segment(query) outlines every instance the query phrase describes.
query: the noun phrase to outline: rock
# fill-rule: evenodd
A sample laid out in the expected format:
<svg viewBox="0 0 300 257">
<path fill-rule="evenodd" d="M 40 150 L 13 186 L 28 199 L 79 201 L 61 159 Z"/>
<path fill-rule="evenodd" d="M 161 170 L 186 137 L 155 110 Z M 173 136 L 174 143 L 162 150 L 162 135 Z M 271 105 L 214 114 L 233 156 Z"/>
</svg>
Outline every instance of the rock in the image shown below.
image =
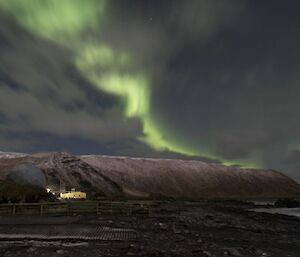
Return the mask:
<svg viewBox="0 0 300 257">
<path fill-rule="evenodd" d="M 149 256 L 146 251 L 140 251 L 138 254 L 138 256 Z"/>
<path fill-rule="evenodd" d="M 6 257 L 6 256 L 10 256 L 11 252 L 10 251 L 6 251 L 4 255 Z"/>
<path fill-rule="evenodd" d="M 160 240 L 167 240 L 169 238 L 165 235 L 161 235 L 160 238 Z"/>
<path fill-rule="evenodd" d="M 168 228 L 168 225 L 164 223 L 159 223 L 157 224 L 161 227 L 159 228 L 166 229 Z"/>
<path fill-rule="evenodd" d="M 63 243 L 62 246 L 65 247 L 84 247 L 82 246 L 88 247 L 88 242 L 80 242 L 76 243 Z"/>
<path fill-rule="evenodd" d="M 177 236 L 176 238 L 176 242 L 179 242 L 184 241 L 185 237 L 181 236 Z"/>
<path fill-rule="evenodd" d="M 238 257 L 242 257 L 243 255 L 241 254 L 239 249 L 237 248 L 226 248 L 225 253 L 226 251 L 227 255 Z"/>
<path fill-rule="evenodd" d="M 216 256 L 211 253 L 207 251 L 203 251 L 203 254 L 207 257 L 214 257 Z"/>
<path fill-rule="evenodd" d="M 192 252 L 194 253 L 198 253 L 202 251 L 201 248 L 195 248 L 197 249 L 193 249 Z"/>
<path fill-rule="evenodd" d="M 27 252 L 35 252 L 37 249 L 38 248 L 32 247 L 31 247 L 27 249 Z"/>
<path fill-rule="evenodd" d="M 299 200 L 291 199 L 280 199 L 275 202 L 274 206 L 278 208 L 295 208 L 300 207 L 300 202 Z"/>
</svg>

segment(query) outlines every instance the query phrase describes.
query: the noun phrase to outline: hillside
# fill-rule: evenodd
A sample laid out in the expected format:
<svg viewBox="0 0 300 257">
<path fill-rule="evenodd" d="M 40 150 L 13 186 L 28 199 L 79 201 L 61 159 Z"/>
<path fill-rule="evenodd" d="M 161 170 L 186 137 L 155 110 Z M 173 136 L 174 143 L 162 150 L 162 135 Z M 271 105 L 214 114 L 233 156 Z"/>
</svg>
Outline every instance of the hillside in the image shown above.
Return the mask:
<svg viewBox="0 0 300 257">
<path fill-rule="evenodd" d="M 0 203 L 17 202 L 37 202 L 41 200 L 49 201 L 54 200 L 52 195 L 47 193 L 46 191 L 41 188 L 35 186 L 25 185 L 20 185 L 10 181 L 6 181 L 0 180 Z"/>
<path fill-rule="evenodd" d="M 134 158 L 122 157 L 96 156 L 88 155 L 90 156 L 81 156 L 82 160 L 101 171 L 105 176 L 109 176 L 115 182 L 122 187 L 124 192 L 129 195 L 139 197 L 157 197 L 162 196 L 178 198 L 254 198 L 285 197 L 300 195 L 300 186 L 290 178 L 277 171 L 270 170 L 248 169 L 244 169 L 236 167 L 228 167 L 216 164 L 210 164 L 199 161 L 182 160 L 160 159 Z"/>
<path fill-rule="evenodd" d="M 20 153 L 10 152 L 4 152 L 0 151 L 0 158 L 14 158 L 26 156 L 27 154 Z"/>
<path fill-rule="evenodd" d="M 0 159 L 0 179 L 6 179 L 14 169 L 14 167 L 25 163 L 34 165 L 41 169 L 44 173 L 47 187 L 51 189 L 51 191 L 58 192 L 63 185 L 66 189 L 75 188 L 94 194 L 101 194 L 101 195 L 118 197 L 122 195 L 122 189 L 108 177 L 102 175 L 99 171 L 76 156 L 73 156 L 66 153 L 35 153 L 37 154 L 28 155 L 21 157 L 14 158 Z"/>
<path fill-rule="evenodd" d="M 111 197 L 170 198 L 182 199 L 185 198 L 200 199 L 205 198 L 265 198 L 294 197 L 300 195 L 300 186 L 290 178 L 279 172 L 271 170 L 243 169 L 236 167 L 228 167 L 216 164 L 210 164 L 199 161 L 193 161 L 158 159 L 119 157 L 115 157 L 95 155 L 75 156 L 64 153 L 39 153 L 13 158 L 2 158 L 0 161 L 0 179 L 5 179 L 15 165 L 25 163 L 29 163 L 35 165 L 43 171 L 48 188 L 58 191 L 62 184 L 68 188 L 73 187 L 86 191 L 91 194 L 100 194 Z"/>
</svg>

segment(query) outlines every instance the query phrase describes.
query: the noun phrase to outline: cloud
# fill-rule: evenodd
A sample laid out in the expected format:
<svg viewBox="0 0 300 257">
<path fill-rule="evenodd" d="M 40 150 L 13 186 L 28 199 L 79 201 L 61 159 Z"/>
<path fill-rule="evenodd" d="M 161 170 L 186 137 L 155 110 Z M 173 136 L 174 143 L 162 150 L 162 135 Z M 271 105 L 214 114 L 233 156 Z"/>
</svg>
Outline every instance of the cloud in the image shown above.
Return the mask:
<svg viewBox="0 0 300 257">
<path fill-rule="evenodd" d="M 1 150 L 6 151 L 13 151 L 20 152 L 24 151 L 26 152 L 30 152 L 31 148 L 35 141 L 24 138 L 24 136 L 20 137 L 22 138 L 14 136 L 10 137 L 6 134 L 0 128 L 1 133 L 0 140 L 0 152 Z"/>
<path fill-rule="evenodd" d="M 0 33 L 1 38 L 6 38 L 7 45 L 0 47 L 1 58 L 0 67 L 0 103 L 1 123 L 0 128 L 3 133 L 7 131 L 22 134 L 32 132 L 47 133 L 57 136 L 76 136 L 101 142 L 133 138 L 141 135 L 141 127 L 139 121 L 134 119 L 126 120 L 123 116 L 122 108 L 114 98 L 96 90 L 85 79 L 80 76 L 71 62 L 73 57 L 70 52 L 60 46 L 34 37 L 24 32 L 19 39 L 18 31 L 24 31 L 20 28 L 14 30 L 14 23 L 10 20 L 2 21 Z M 8 142 L 3 137 L 0 144 L 3 148 L 7 147 Z M 3 29 L 4 25 L 12 26 L 11 30 Z M 10 145 L 17 144 L 14 139 Z"/>
<path fill-rule="evenodd" d="M 261 149 L 266 146 L 272 142 L 269 134 L 263 131 L 258 131 L 254 129 L 245 128 L 240 130 L 235 129 L 229 130 L 223 130 L 218 132 L 215 136 L 215 146 L 217 153 L 225 159 L 230 160 L 247 158 L 252 152 L 257 151 Z"/>
<path fill-rule="evenodd" d="M 208 38 L 212 36 L 228 26 L 235 20 L 237 16 L 241 14 L 245 7 L 246 1 L 244 0 L 231 0 L 227 1 L 219 0 L 200 0 L 182 1 L 178 0 L 180 1 L 175 1 L 175 3 L 172 7 L 169 18 L 169 22 L 173 25 L 174 24 L 180 33 L 181 33 L 185 36 L 189 37 L 189 40 L 203 40 Z"/>
<path fill-rule="evenodd" d="M 198 156 L 188 156 L 168 151 L 166 146 L 157 152 L 136 139 L 144 134 L 140 119 L 124 119 L 127 98 L 105 94 L 102 83 L 96 88 L 88 73 L 83 74 L 74 66 L 74 59 L 79 56 L 78 49 L 85 49 L 77 42 L 70 42 L 71 47 L 41 39 L 20 27 L 7 15 L 0 15 L 0 126 L 2 147 L 7 147 L 14 135 L 19 134 L 18 140 L 11 141 L 11 145 L 28 144 L 28 148 L 34 144 L 34 150 L 52 148 L 64 149 L 60 141 L 67 145 L 66 149 L 80 152 L 79 144 L 84 144 L 86 151 L 100 149 L 110 154 L 175 158 L 197 158 L 208 161 L 225 160 L 240 164 L 249 161 L 262 167 L 281 169 L 295 177 L 298 172 L 297 159 L 290 149 L 299 150 L 299 132 L 300 128 L 299 109 L 299 50 L 298 15 L 292 5 L 283 5 L 274 2 L 270 11 L 269 4 L 238 0 L 142 1 L 126 0 L 122 1 L 112 0 L 108 4 L 100 23 L 94 24 L 98 29 L 80 30 L 79 41 L 94 45 L 108 46 L 110 56 L 125 52 L 131 59 L 129 67 L 115 68 L 121 77 L 125 73 L 146 75 L 149 86 L 149 116 L 157 134 L 158 143 L 164 141 L 188 148 Z M 50 138 L 44 145 L 37 144 L 33 139 Z M 114 66 L 115 61 L 106 60 L 106 66 Z M 114 89 L 108 85 L 107 93 Z M 105 67 L 104 72 L 111 68 Z"/>
<path fill-rule="evenodd" d="M 156 151 L 148 147 L 140 142 L 136 140 L 125 140 L 120 142 L 113 142 L 107 145 L 106 146 L 111 149 L 114 149 L 113 155 L 127 156 L 131 156 L 145 158 L 145 157 L 150 158 L 157 158 L 172 159 L 193 160 L 197 160 L 209 163 L 215 163 L 219 164 L 221 163 L 218 159 L 214 159 L 196 155 L 194 156 L 189 156 L 182 154 L 166 150 L 162 151 Z"/>
<path fill-rule="evenodd" d="M 17 91 L 7 88 L 0 88 L 0 109 L 6 111 L 2 113 L 9 121 L 6 125 L 2 125 L 2 130 L 4 126 L 11 131 L 26 133 L 24 132 L 37 131 L 47 132 L 58 136 L 76 135 L 100 141 L 107 141 L 136 136 L 138 133 L 139 125 L 137 121 L 134 125 L 134 121 L 128 122 L 126 121 L 122 122 L 122 116 L 116 111 L 112 109 L 101 114 L 103 115 L 94 115 L 82 110 L 72 111 L 66 110 L 62 108 L 54 102 L 50 101 L 45 97 L 38 98 L 28 92 L 21 91 Z"/>
</svg>

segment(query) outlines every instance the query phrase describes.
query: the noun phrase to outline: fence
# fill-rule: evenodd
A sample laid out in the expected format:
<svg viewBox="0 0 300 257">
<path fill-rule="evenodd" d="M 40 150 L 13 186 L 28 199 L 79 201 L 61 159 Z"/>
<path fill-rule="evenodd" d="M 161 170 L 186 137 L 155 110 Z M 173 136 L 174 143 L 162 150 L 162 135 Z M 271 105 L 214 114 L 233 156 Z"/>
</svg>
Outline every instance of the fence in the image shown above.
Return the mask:
<svg viewBox="0 0 300 257">
<path fill-rule="evenodd" d="M 68 201 L 64 202 L 62 201 L 60 202 L 34 203 L 22 203 L 4 204 L 0 204 L 0 216 L 5 216 L 12 215 L 10 216 L 21 215 L 41 215 L 39 216 L 48 215 L 68 215 L 84 213 L 93 213 L 97 215 L 110 215 L 115 214 L 130 215 L 135 214 L 148 215 L 150 216 L 153 212 L 158 203 L 148 202 L 107 201 Z"/>
</svg>

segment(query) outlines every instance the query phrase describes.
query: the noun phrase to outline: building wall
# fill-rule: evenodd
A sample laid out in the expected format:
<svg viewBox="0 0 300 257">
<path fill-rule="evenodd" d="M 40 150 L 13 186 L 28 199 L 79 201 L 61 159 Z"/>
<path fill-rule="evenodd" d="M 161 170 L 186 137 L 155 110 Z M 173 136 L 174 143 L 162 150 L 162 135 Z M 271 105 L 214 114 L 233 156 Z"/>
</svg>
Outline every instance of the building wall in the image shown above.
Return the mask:
<svg viewBox="0 0 300 257">
<path fill-rule="evenodd" d="M 62 193 L 60 195 L 61 198 L 66 199 L 86 199 L 86 194 L 85 192 L 75 191 L 74 192 L 70 192 Z"/>
</svg>

